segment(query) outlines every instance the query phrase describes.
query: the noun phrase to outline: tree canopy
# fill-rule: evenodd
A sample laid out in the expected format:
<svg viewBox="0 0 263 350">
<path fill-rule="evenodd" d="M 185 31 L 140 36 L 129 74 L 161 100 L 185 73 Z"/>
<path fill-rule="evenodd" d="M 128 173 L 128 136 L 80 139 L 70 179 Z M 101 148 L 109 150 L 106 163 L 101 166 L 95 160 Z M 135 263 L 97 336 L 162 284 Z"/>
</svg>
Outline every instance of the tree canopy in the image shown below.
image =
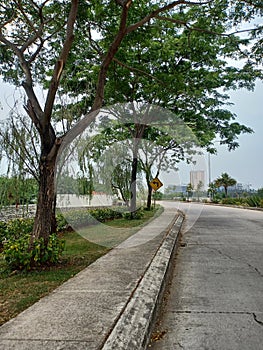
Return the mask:
<svg viewBox="0 0 263 350">
<path fill-rule="evenodd" d="M 224 187 L 225 196 L 227 197 L 228 191 L 228 187 L 233 186 L 238 182 L 233 178 L 231 177 L 226 173 L 222 173 L 220 177 L 218 177 L 215 181 L 215 186 L 218 187 Z"/>
<path fill-rule="evenodd" d="M 71 0 L 11 0 L 0 4 L 0 73 L 4 80 L 24 89 L 25 94 L 24 109 L 38 134 L 40 144 L 38 154 L 39 190 L 38 205 L 33 235 L 47 238 L 54 228 L 55 192 L 54 184 L 56 159 L 64 138 L 71 132 L 73 140 L 97 115 L 96 111 L 104 105 L 135 100 L 155 104 L 169 109 L 181 118 L 194 132 L 202 146 L 211 150 L 213 139 L 218 135 L 223 143 L 228 145 L 231 150 L 238 146 L 237 137 L 241 132 L 252 132 L 249 128 L 236 122 L 235 117 L 227 108 L 228 101 L 227 90 L 243 87 L 253 89 L 255 78 L 262 78 L 260 67 L 262 60 L 262 26 L 257 19 L 263 12 L 261 1 L 211 0 L 143 1 L 137 2 L 130 0 L 101 1 Z M 243 32 L 242 22 L 252 27 Z M 238 61 L 238 65 L 233 65 L 229 59 Z"/>
</svg>

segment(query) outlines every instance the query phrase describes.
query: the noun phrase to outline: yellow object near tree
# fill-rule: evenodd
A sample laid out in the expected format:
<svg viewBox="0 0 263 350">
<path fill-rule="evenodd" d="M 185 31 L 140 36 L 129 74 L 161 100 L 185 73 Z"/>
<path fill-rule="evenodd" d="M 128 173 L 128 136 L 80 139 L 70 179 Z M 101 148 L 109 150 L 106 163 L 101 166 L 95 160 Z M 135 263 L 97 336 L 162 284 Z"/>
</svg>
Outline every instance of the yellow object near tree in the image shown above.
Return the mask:
<svg viewBox="0 0 263 350">
<path fill-rule="evenodd" d="M 161 187 L 164 185 L 162 183 L 157 177 L 153 179 L 150 183 L 150 185 L 154 191 L 156 191 Z"/>
</svg>

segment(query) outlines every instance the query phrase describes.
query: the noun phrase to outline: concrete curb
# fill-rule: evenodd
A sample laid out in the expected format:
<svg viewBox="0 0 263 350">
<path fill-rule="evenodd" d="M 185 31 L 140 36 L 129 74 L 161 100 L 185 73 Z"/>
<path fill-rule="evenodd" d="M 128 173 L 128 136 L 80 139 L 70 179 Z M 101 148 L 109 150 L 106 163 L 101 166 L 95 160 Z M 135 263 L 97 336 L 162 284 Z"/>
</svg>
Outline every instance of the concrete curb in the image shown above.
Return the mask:
<svg viewBox="0 0 263 350">
<path fill-rule="evenodd" d="M 138 285 L 111 332 L 101 348 L 103 350 L 142 350 L 147 348 L 157 312 L 162 300 L 164 290 L 169 280 L 172 264 L 172 260 L 178 244 L 180 236 L 180 230 L 185 216 L 180 211 L 179 214 L 172 223 L 169 228 L 167 234 L 152 260 Z"/>
</svg>

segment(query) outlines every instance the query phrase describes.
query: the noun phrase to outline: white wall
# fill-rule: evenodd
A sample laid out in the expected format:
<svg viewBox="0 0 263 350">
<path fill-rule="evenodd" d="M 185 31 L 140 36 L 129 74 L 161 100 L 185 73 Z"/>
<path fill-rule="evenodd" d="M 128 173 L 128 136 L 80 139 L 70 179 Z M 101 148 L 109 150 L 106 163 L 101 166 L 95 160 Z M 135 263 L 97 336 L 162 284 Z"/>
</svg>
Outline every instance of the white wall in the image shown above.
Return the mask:
<svg viewBox="0 0 263 350">
<path fill-rule="evenodd" d="M 84 195 L 80 195 L 78 196 L 75 194 L 57 194 L 57 207 L 62 208 L 68 207 L 72 207 L 101 206 L 111 206 L 113 203 L 113 197 L 105 194 L 95 194 L 93 195 L 91 200 L 90 201 L 89 196 Z"/>
</svg>

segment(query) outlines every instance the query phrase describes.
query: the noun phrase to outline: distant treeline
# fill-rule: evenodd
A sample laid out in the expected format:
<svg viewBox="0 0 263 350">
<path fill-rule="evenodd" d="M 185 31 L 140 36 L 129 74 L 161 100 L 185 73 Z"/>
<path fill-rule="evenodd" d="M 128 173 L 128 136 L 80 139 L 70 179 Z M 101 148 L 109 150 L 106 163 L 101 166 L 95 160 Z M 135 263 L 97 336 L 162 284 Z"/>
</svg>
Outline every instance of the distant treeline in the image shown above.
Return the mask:
<svg viewBox="0 0 263 350">
<path fill-rule="evenodd" d="M 4 176 L 0 176 L 0 206 L 17 205 L 23 205 L 35 203 L 37 198 L 38 188 L 38 184 L 36 180 L 32 178 L 24 178 L 17 176 L 10 177 Z"/>
</svg>

